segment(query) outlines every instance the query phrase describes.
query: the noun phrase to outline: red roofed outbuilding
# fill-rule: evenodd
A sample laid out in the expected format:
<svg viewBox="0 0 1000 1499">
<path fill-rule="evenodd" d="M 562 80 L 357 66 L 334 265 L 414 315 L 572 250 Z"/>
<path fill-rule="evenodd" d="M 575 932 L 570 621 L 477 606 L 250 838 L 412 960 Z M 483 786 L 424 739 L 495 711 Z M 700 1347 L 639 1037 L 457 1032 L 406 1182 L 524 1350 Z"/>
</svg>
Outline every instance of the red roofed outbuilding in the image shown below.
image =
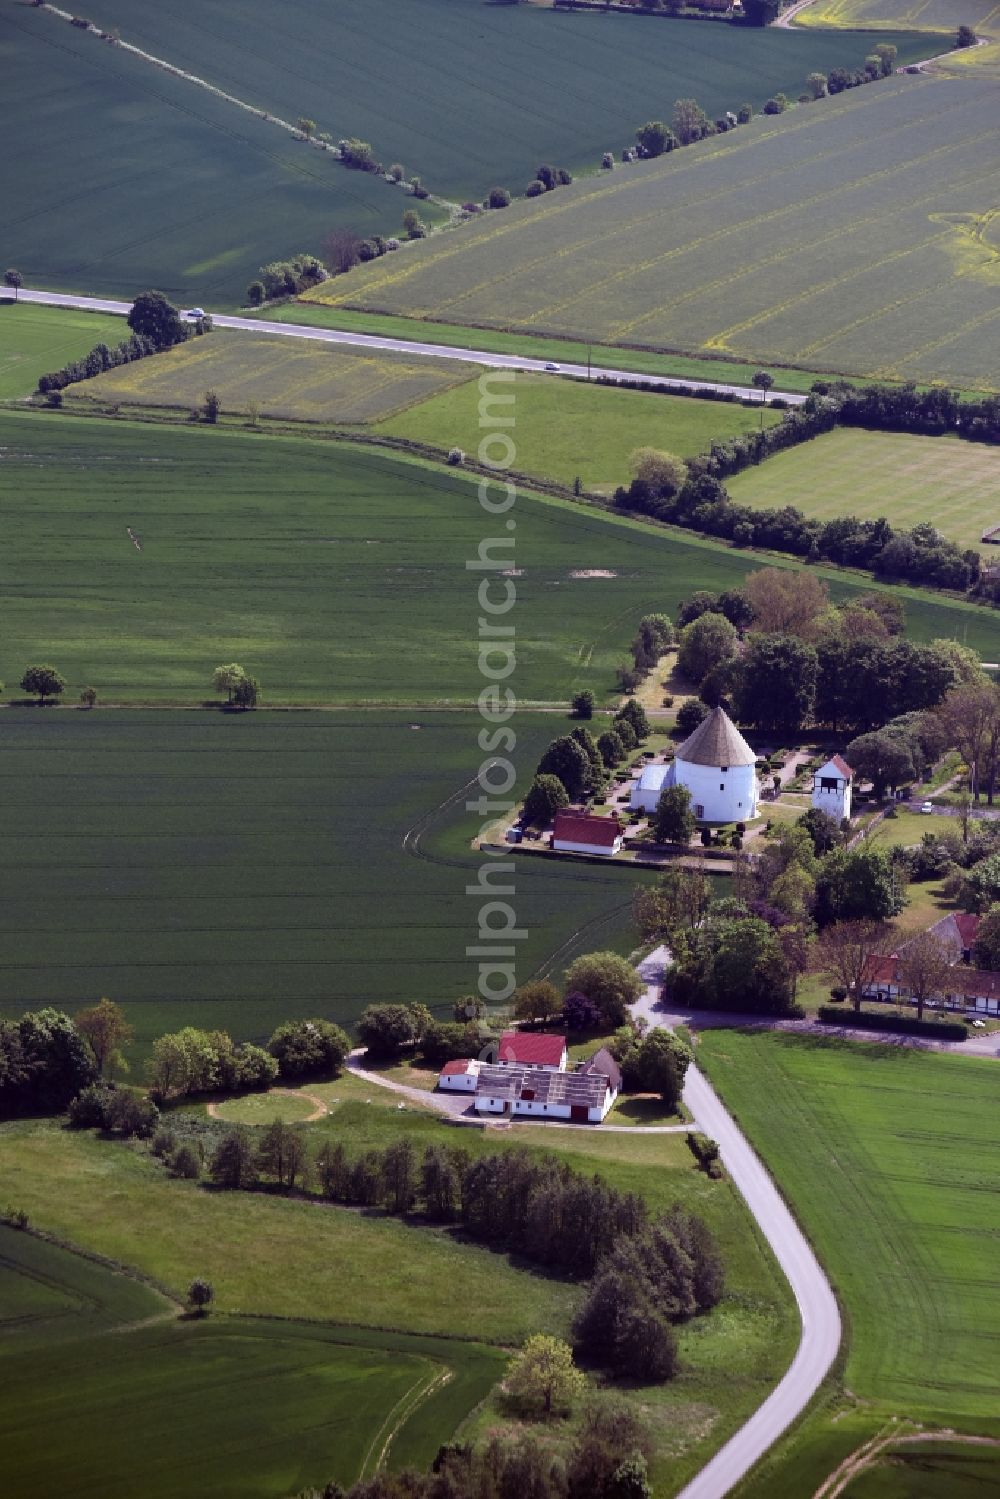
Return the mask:
<svg viewBox="0 0 1000 1499">
<path fill-rule="evenodd" d="M 501 1037 L 499 1045 L 498 1065 L 517 1064 L 561 1070 L 565 1070 L 567 1062 L 567 1049 L 566 1036 L 557 1034 L 522 1031 L 506 1031 Z"/>
<path fill-rule="evenodd" d="M 473 1059 L 455 1059 L 445 1063 L 439 1074 L 438 1087 L 445 1091 L 475 1093 L 482 1063 Z"/>
<path fill-rule="evenodd" d="M 563 852 L 580 852 L 608 856 L 612 856 L 622 848 L 623 830 L 616 816 L 603 817 L 572 809 L 557 812 L 554 821 L 552 839 L 552 850 Z"/>
</svg>

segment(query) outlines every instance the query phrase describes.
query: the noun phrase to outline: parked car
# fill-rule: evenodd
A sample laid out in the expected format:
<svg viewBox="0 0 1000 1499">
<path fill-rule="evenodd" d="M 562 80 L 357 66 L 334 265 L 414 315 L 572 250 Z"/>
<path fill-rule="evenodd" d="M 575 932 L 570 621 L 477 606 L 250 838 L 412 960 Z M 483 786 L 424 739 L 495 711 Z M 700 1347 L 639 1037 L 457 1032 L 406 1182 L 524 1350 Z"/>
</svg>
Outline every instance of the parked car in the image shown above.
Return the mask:
<svg viewBox="0 0 1000 1499">
<path fill-rule="evenodd" d="M 932 814 L 934 810 L 933 804 L 929 801 L 925 801 L 921 804 L 920 811 L 923 814 Z"/>
</svg>

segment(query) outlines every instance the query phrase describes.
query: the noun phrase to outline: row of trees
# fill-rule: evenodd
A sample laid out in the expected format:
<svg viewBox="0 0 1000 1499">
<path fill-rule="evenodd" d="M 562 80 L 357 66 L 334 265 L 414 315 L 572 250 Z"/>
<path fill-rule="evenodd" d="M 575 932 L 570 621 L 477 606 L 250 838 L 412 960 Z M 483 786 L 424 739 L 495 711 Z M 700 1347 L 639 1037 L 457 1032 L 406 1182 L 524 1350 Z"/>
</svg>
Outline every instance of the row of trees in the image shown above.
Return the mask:
<svg viewBox="0 0 1000 1499">
<path fill-rule="evenodd" d="M 71 384 L 93 378 L 106 371 L 168 349 L 192 337 L 210 332 L 212 328 L 211 318 L 206 316 L 190 321 L 183 320 L 177 308 L 159 291 L 151 290 L 138 295 L 126 319 L 133 336 L 112 348 L 102 342 L 81 359 L 69 362 L 59 370 L 43 374 L 38 380 L 38 391 L 42 394 L 60 392 Z"/>
<path fill-rule="evenodd" d="M 540 759 L 523 805 L 522 820 L 526 825 L 540 827 L 550 823 L 556 811 L 569 804 L 603 792 L 606 788 L 608 773 L 648 737 L 650 730 L 648 718 L 640 703 L 630 699 L 615 713 L 609 730 L 597 738 L 583 725 L 577 726 L 569 735 L 561 736 L 552 741 Z M 656 616 L 648 616 L 640 628 L 640 639 L 644 639 L 643 631 Z"/>
<path fill-rule="evenodd" d="M 859 391 L 844 383 L 830 385 L 820 382 L 803 406 L 786 412 L 778 425 L 715 443 L 708 452 L 684 464 L 668 454 L 658 469 L 634 467 L 632 484 L 615 492 L 618 506 L 729 539 L 741 546 L 760 546 L 783 550 L 810 559 L 869 568 L 881 576 L 958 589 L 978 586 L 982 569 L 978 553 L 959 549 L 928 524 L 896 532 L 887 520 L 863 521 L 849 515 L 826 523 L 811 519 L 791 505 L 778 510 L 756 510 L 733 503 L 722 485 L 724 478 L 842 424 L 881 430 L 917 432 L 932 435 L 948 432 L 978 441 L 1000 441 L 1000 397 L 985 397 L 978 402 L 961 403 L 954 391 L 918 392 L 911 387 L 874 387 Z"/>
<path fill-rule="evenodd" d="M 326 1141 L 312 1157 L 304 1130 L 275 1121 L 255 1139 L 245 1127 L 230 1129 L 212 1154 L 208 1172 L 217 1187 L 247 1190 L 269 1181 L 285 1191 L 314 1184 L 330 1202 L 381 1209 L 396 1215 L 420 1214 L 434 1223 L 454 1225 L 476 1241 L 580 1280 L 598 1276 L 576 1323 L 577 1345 L 584 1358 L 627 1377 L 650 1381 L 671 1378 L 678 1365 L 673 1327 L 716 1306 L 725 1287 L 722 1259 L 714 1238 L 702 1220 L 678 1207 L 651 1223 L 642 1197 L 615 1189 L 600 1177 L 586 1178 L 562 1161 L 516 1149 L 474 1157 L 462 1149 L 430 1144 L 420 1156 L 408 1138 L 351 1157 L 342 1145 Z"/>
</svg>

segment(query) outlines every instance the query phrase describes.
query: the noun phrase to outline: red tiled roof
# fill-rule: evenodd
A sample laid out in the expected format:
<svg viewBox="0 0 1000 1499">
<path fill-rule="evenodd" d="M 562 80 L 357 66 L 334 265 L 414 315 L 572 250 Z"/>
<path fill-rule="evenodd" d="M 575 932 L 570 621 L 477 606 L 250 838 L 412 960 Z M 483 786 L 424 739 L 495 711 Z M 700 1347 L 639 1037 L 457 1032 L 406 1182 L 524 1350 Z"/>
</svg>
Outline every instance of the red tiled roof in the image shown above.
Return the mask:
<svg viewBox="0 0 1000 1499">
<path fill-rule="evenodd" d="M 440 1075 L 454 1075 L 467 1074 L 472 1066 L 471 1059 L 457 1059 L 446 1062 L 442 1068 Z"/>
<path fill-rule="evenodd" d="M 971 948 L 976 940 L 981 919 L 979 915 L 972 913 L 954 913 L 954 920 L 964 947 Z"/>
<path fill-rule="evenodd" d="M 623 831 L 616 816 L 604 817 L 573 811 L 558 811 L 555 817 L 553 831 L 553 841 L 565 841 L 611 848 Z"/>
<path fill-rule="evenodd" d="M 896 975 L 898 963 L 898 954 L 876 955 L 870 958 L 865 966 L 863 982 L 865 986 L 873 984 L 888 984 L 896 982 Z"/>
<path fill-rule="evenodd" d="M 960 996 L 964 998 L 1000 998 L 1000 973 L 973 969 L 956 963 L 951 969 L 951 976 L 944 988 L 945 994 Z M 899 954 L 877 955 L 870 959 L 865 971 L 864 986 L 898 983 Z"/>
<path fill-rule="evenodd" d="M 832 763 L 845 778 L 849 780 L 853 778 L 854 771 L 839 754 L 834 754 L 829 763 Z"/>
<path fill-rule="evenodd" d="M 515 1062 L 527 1065 L 559 1066 L 566 1046 L 566 1036 L 556 1034 L 507 1031 L 501 1037 L 499 1045 L 499 1060 L 504 1063 Z"/>
</svg>

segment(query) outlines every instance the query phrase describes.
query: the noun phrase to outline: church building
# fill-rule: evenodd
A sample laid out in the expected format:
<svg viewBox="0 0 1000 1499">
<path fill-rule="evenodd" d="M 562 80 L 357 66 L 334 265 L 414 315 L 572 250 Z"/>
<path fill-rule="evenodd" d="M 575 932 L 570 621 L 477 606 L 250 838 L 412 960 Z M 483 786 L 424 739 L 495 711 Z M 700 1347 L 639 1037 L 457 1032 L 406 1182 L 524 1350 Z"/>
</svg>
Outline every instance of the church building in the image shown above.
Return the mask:
<svg viewBox="0 0 1000 1499">
<path fill-rule="evenodd" d="M 723 709 L 716 706 L 681 746 L 671 763 L 646 766 L 633 788 L 629 804 L 632 809 L 654 814 L 661 792 L 669 786 L 681 785 L 689 790 L 695 815 L 700 823 L 746 822 L 758 816 L 758 788 L 755 754 Z"/>
</svg>

